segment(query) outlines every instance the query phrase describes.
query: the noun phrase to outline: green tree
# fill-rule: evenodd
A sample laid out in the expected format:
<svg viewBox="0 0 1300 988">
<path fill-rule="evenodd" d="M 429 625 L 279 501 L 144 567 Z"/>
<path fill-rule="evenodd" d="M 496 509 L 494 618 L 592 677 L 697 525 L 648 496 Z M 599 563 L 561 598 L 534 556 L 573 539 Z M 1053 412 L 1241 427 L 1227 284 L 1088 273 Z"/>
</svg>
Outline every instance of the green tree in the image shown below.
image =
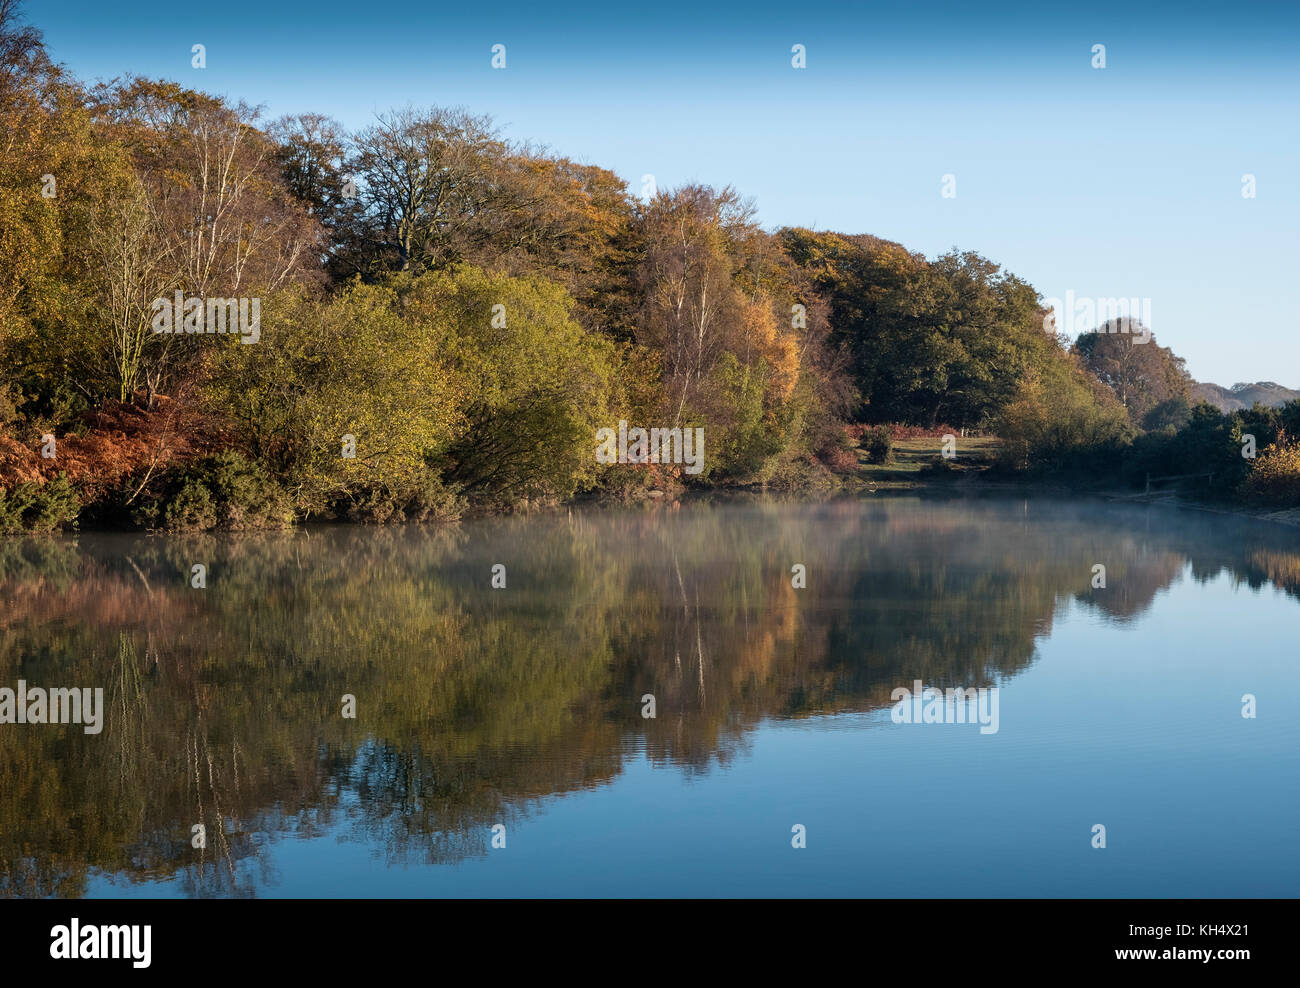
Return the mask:
<svg viewBox="0 0 1300 988">
<path fill-rule="evenodd" d="M 446 448 L 462 424 L 468 383 L 446 356 L 453 344 L 446 324 L 438 321 L 403 320 L 392 287 L 353 284 L 329 300 L 318 300 L 300 291 L 275 296 L 264 307 L 262 338 L 257 346 L 227 345 L 219 350 L 218 366 L 206 390 L 209 401 L 235 421 L 239 439 L 284 482 L 302 514 L 334 511 L 380 492 L 399 501 L 408 498 L 428 481 L 428 459 Z"/>
<path fill-rule="evenodd" d="M 463 389 L 462 417 L 455 438 L 438 459 L 447 480 L 470 497 L 493 503 L 508 503 L 527 498 L 563 499 L 595 481 L 595 431 L 610 424 L 610 406 L 616 394 L 616 350 L 609 340 L 583 329 L 573 318 L 573 301 L 561 287 L 537 277 L 517 278 L 464 266 L 453 273 L 435 272 L 402 284 L 400 305 L 406 322 L 412 326 L 436 324 L 443 343 L 443 355 Z"/>
</svg>

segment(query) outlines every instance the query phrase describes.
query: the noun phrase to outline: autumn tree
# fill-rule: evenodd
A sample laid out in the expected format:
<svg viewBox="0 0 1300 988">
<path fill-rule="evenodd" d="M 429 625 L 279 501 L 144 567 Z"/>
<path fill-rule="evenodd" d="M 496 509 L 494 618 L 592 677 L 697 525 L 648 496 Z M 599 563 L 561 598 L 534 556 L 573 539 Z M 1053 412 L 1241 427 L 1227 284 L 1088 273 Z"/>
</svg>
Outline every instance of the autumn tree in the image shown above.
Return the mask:
<svg viewBox="0 0 1300 988">
<path fill-rule="evenodd" d="M 863 417 L 902 418 L 902 409 L 890 407 L 891 395 L 883 394 L 882 377 L 899 354 L 900 345 L 915 324 L 923 296 L 921 281 L 925 260 L 897 244 L 866 235 L 857 236 L 787 227 L 776 234 L 783 249 L 828 305 L 832 343 L 846 354 L 861 404 L 858 410 Z M 924 360 L 924 353 L 914 356 L 905 373 L 917 378 L 916 360 Z"/>
<path fill-rule="evenodd" d="M 644 298 L 636 341 L 661 356 L 664 379 L 664 417 L 675 425 L 699 420 L 714 430 L 722 460 L 711 461 L 720 474 L 767 480 L 780 454 L 819 448 L 830 442 L 829 419 L 846 406 L 847 390 L 828 343 L 827 310 L 810 281 L 778 243 L 755 223 L 753 207 L 732 189 L 689 186 L 659 194 L 643 208 L 641 222 L 645 243 L 640 282 Z"/>
<path fill-rule="evenodd" d="M 281 171 L 287 190 L 316 216 L 329 217 L 351 198 L 345 166 L 350 147 L 347 131 L 336 121 L 317 112 L 282 116 L 268 127 L 268 134 L 276 143 L 274 158 Z"/>
<path fill-rule="evenodd" d="M 131 185 L 130 163 L 121 148 L 98 138 L 83 90 L 48 60 L 38 32 L 19 23 L 16 3 L 0 0 L 0 179 L 0 354 L 10 380 L 6 389 L 21 389 L 32 412 L 44 416 L 49 424 L 63 421 L 77 408 L 99 396 L 98 383 L 113 379 L 112 346 L 93 348 L 104 364 L 92 361 L 78 334 L 88 317 L 96 320 L 105 309 L 94 279 L 106 274 L 97 250 L 99 228 Z"/>
<path fill-rule="evenodd" d="M 132 318 L 154 298 L 168 298 L 175 291 L 198 297 L 261 296 L 317 276 L 323 239 L 319 224 L 286 188 L 276 162 L 277 145 L 257 125 L 257 112 L 243 104 L 227 105 L 224 101 L 165 82 L 134 79 L 98 87 L 94 110 L 104 137 L 128 149 L 138 181 L 138 189 L 113 213 L 101 239 L 108 262 L 133 271 L 132 305 L 105 313 L 111 321 L 129 310 Z M 182 336 L 151 333 L 138 371 L 150 397 L 171 385 L 202 352 L 198 341 Z M 114 323 L 110 329 L 114 336 L 132 332 Z"/>
<path fill-rule="evenodd" d="M 1109 320 L 1097 330 L 1080 335 L 1073 347 L 1085 367 L 1109 388 L 1127 411 L 1135 425 L 1140 425 L 1157 407 L 1172 401 L 1189 402 L 1192 381 L 1184 360 L 1156 342 L 1155 337 L 1142 327 Z M 1154 418 L 1151 424 L 1159 424 Z"/>
<path fill-rule="evenodd" d="M 541 275 L 559 283 L 574 297 L 576 317 L 584 326 L 621 340 L 632 339 L 638 306 L 636 278 L 644 238 L 635 206 L 622 179 L 605 169 L 550 155 L 541 149 L 521 146 L 495 162 L 492 179 L 497 188 L 497 207 L 489 218 L 490 233 L 470 254 L 476 264 L 518 275 Z"/>
<path fill-rule="evenodd" d="M 688 186 L 673 192 L 661 192 L 643 210 L 646 247 L 640 275 L 645 298 L 637 341 L 663 353 L 668 416 L 674 425 L 681 424 L 688 405 L 697 398 L 711 370 L 741 335 L 743 297 L 732 280 L 737 266 L 732 252 L 744 229 L 752 223 L 752 209 L 730 188 L 718 191 L 702 186 Z"/>
</svg>

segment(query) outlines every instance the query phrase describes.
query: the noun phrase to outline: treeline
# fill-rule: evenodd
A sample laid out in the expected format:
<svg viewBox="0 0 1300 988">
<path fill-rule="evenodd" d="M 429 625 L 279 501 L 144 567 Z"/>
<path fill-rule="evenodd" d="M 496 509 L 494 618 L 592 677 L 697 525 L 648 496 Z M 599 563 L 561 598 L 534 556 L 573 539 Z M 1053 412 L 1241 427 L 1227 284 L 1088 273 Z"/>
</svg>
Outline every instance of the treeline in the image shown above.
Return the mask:
<svg viewBox="0 0 1300 988">
<path fill-rule="evenodd" d="M 1112 488 L 1138 488 L 1173 481 L 1185 495 L 1273 510 L 1300 506 L 1300 401 L 1272 408 L 1256 404 L 1252 409 L 1226 413 L 1191 396 L 1193 381 L 1180 358 L 1158 344 L 1150 331 L 1138 333 L 1121 320 L 1111 320 L 1068 345 L 1068 356 L 1084 371 L 1087 391 L 1074 382 L 1029 375 L 1015 400 L 997 416 L 996 427 L 1003 440 L 1003 464 L 1015 470 L 1064 476 Z"/>
<path fill-rule="evenodd" d="M 396 109 L 355 133 L 316 113 L 264 121 L 256 109 L 163 81 L 127 78 L 87 88 L 49 60 L 39 33 L 21 23 L 13 0 L 0 0 L 0 406 L 0 530 L 55 528 L 73 522 L 183 529 L 279 526 L 300 518 L 427 519 L 602 493 L 622 496 L 686 484 L 826 485 L 857 464 L 847 422 L 899 422 L 1001 430 L 1017 469 L 1128 449 L 1143 427 L 1178 425 L 1185 388 L 1176 372 L 1151 408 L 1115 387 L 1094 352 L 1051 336 L 1037 291 L 977 254 L 955 252 L 932 261 L 876 238 L 758 226 L 752 206 L 730 188 L 680 187 L 637 201 L 614 173 L 504 138 L 489 119 L 458 109 Z M 703 471 L 687 476 L 673 463 L 626 466 L 597 463 L 594 434 L 625 420 L 631 428 L 705 429 Z"/>
</svg>

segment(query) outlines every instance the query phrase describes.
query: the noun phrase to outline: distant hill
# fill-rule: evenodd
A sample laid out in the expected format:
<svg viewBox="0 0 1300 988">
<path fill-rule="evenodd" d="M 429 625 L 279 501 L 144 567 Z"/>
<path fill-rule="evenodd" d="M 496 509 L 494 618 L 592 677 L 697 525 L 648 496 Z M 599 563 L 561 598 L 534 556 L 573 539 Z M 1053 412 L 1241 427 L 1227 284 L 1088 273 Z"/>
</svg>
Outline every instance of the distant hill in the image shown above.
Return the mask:
<svg viewBox="0 0 1300 988">
<path fill-rule="evenodd" d="M 1273 382 L 1257 382 L 1253 383 L 1236 383 L 1230 389 L 1211 383 L 1195 383 L 1192 388 L 1193 400 L 1203 400 L 1214 405 L 1224 412 L 1248 409 L 1258 402 L 1266 406 L 1280 406 L 1292 400 L 1300 399 L 1300 391 L 1289 389 Z"/>
</svg>

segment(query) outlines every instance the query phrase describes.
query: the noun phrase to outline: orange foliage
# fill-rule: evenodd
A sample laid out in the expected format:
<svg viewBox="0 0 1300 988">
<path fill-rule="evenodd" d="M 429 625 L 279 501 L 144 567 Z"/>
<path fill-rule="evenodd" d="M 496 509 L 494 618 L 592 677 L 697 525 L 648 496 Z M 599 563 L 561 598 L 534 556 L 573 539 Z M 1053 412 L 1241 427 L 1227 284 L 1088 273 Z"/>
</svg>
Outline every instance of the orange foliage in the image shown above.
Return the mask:
<svg viewBox="0 0 1300 988">
<path fill-rule="evenodd" d="M 84 434 L 56 436 L 56 455 L 52 458 L 43 457 L 41 437 L 0 433 L 0 487 L 34 481 L 45 482 L 63 472 L 76 487 L 92 497 L 125 478 L 152 470 L 156 474 L 175 462 L 183 462 L 221 447 L 219 431 L 189 404 L 157 395 L 151 410 L 111 401 L 83 416 Z"/>
</svg>

